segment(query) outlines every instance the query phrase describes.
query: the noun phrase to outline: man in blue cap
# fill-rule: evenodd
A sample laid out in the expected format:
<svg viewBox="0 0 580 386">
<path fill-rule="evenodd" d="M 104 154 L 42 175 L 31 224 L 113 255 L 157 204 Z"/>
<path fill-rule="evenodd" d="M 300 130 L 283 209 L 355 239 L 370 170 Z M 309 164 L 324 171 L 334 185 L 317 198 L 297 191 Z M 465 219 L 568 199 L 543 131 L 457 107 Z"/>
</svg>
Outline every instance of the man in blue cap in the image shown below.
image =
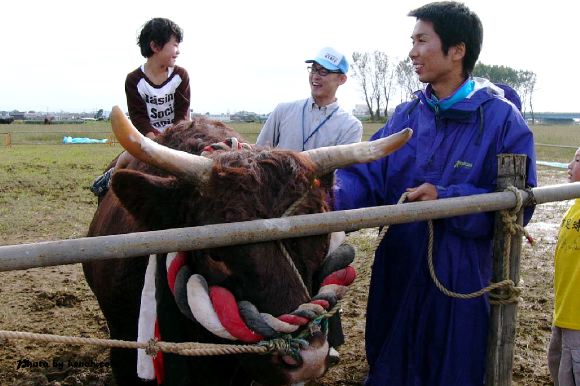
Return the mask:
<svg viewBox="0 0 580 386">
<path fill-rule="evenodd" d="M 345 56 L 331 47 L 326 47 L 319 51 L 315 58 L 304 61 L 311 65 L 307 67 L 309 74 L 309 82 L 312 94 L 309 98 L 287 103 L 280 103 L 270 115 L 263 127 L 257 139 L 256 144 L 265 146 L 278 147 L 286 149 L 300 151 L 322 147 L 359 142 L 363 133 L 362 123 L 350 113 L 340 107 L 337 101 L 336 94 L 338 87 L 346 82 L 349 65 Z"/>
<path fill-rule="evenodd" d="M 350 113 L 340 107 L 337 101 L 336 94 L 338 87 L 346 82 L 349 65 L 345 56 L 333 48 L 325 47 L 319 51 L 315 58 L 307 60 L 311 93 L 310 98 L 279 104 L 269 116 L 262 129 L 255 144 L 264 146 L 277 147 L 290 150 L 300 151 L 323 147 L 360 142 L 363 131 L 362 123 Z M 330 352 L 330 365 L 336 364 L 339 359 L 339 353 L 334 349 L 345 342 L 338 312 L 329 321 L 329 327 L 328 340 L 331 347 Z M 334 176 L 330 175 L 320 180 L 323 184 L 332 185 Z"/>
</svg>

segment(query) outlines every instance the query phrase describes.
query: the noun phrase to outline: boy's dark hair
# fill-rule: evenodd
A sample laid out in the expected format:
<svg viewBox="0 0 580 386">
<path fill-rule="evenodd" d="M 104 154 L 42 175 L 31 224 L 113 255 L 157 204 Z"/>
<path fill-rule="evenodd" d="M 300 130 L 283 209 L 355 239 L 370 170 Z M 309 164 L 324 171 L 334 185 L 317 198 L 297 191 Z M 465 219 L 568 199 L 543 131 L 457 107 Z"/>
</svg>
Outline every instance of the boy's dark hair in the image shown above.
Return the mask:
<svg viewBox="0 0 580 386">
<path fill-rule="evenodd" d="M 463 70 L 466 77 L 472 73 L 482 47 L 483 35 L 483 29 L 482 24 L 478 16 L 462 3 L 449 1 L 430 3 L 411 11 L 408 15 L 423 21 L 428 21 L 432 23 L 434 30 L 441 39 L 443 54 L 447 55 L 449 48 L 460 43 L 464 43 L 466 51 L 463 61 Z"/>
<path fill-rule="evenodd" d="M 163 47 L 174 35 L 178 43 L 182 42 L 183 35 L 183 31 L 177 24 L 170 20 L 165 18 L 154 18 L 145 23 L 139 35 L 137 42 L 140 48 L 143 57 L 148 58 L 154 54 L 149 44 L 153 41 L 158 47 Z"/>
</svg>

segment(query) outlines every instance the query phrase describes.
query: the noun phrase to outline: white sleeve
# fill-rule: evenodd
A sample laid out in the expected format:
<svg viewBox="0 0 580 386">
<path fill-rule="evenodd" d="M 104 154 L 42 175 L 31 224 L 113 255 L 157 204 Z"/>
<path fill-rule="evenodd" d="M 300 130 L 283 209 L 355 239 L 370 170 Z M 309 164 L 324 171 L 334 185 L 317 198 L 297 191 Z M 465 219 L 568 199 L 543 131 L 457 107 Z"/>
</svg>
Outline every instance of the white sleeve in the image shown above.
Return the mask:
<svg viewBox="0 0 580 386">
<path fill-rule="evenodd" d="M 278 106 L 269 116 L 261 130 L 256 140 L 256 145 L 274 147 L 276 147 L 279 141 L 279 121 L 277 117 Z"/>
<path fill-rule="evenodd" d="M 345 131 L 344 129 L 342 134 L 337 145 L 356 143 L 360 142 L 363 134 L 363 128 L 362 123 L 357 119 L 352 120 L 354 121 L 350 121 L 350 125 Z"/>
</svg>

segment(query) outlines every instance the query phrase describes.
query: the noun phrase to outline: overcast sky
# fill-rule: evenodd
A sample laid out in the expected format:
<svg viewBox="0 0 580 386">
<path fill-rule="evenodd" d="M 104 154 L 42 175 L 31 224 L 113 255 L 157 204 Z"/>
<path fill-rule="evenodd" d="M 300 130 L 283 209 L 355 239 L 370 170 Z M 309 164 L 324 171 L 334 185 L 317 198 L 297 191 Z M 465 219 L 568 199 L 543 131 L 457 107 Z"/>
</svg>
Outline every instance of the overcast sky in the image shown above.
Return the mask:
<svg viewBox="0 0 580 386">
<path fill-rule="evenodd" d="M 196 112 L 227 113 L 242 110 L 268 114 L 279 102 L 305 98 L 309 93 L 305 60 L 311 58 L 321 47 L 332 46 L 350 58 L 354 51 L 382 51 L 399 60 L 406 56 L 411 46 L 410 37 L 415 20 L 405 14 L 427 1 L 354 0 L 350 1 L 195 0 L 191 1 L 103 0 L 96 2 L 53 0 L 9 0 L 2 3 L 0 59 L 0 110 L 89 112 L 102 108 L 106 110 L 117 104 L 126 109 L 124 82 L 127 74 L 144 62 L 135 40 L 144 22 L 154 17 L 169 17 L 183 28 L 184 36 L 177 64 L 186 68 L 190 74 L 192 95 L 191 108 Z M 484 27 L 484 41 L 480 62 L 491 65 L 505 65 L 518 69 L 534 71 L 538 76 L 533 102 L 535 111 L 580 111 L 578 92 L 580 81 L 576 74 L 580 61 L 580 45 L 577 39 L 580 2 L 566 0 L 535 2 L 508 0 L 466 0 L 466 4 L 481 17 Z M 341 105 L 348 109 L 364 102 L 356 78 L 350 77 L 337 93 Z"/>
</svg>

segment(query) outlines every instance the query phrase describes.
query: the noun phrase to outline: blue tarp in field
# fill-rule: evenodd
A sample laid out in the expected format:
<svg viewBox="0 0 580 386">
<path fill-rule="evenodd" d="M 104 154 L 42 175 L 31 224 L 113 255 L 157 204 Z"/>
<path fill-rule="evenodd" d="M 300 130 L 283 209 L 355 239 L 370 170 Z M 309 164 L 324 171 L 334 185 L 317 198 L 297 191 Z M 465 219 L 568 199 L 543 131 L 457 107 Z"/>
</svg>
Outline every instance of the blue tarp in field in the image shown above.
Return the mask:
<svg viewBox="0 0 580 386">
<path fill-rule="evenodd" d="M 541 161 L 537 160 L 536 163 L 536 164 L 540 165 L 549 166 L 557 168 L 567 169 L 568 165 L 568 164 L 556 162 L 548 161 Z"/>
<path fill-rule="evenodd" d="M 62 143 L 65 144 L 76 144 L 97 143 L 105 143 L 109 140 L 105 139 L 102 139 L 82 138 L 75 137 L 65 136 Z"/>
</svg>

